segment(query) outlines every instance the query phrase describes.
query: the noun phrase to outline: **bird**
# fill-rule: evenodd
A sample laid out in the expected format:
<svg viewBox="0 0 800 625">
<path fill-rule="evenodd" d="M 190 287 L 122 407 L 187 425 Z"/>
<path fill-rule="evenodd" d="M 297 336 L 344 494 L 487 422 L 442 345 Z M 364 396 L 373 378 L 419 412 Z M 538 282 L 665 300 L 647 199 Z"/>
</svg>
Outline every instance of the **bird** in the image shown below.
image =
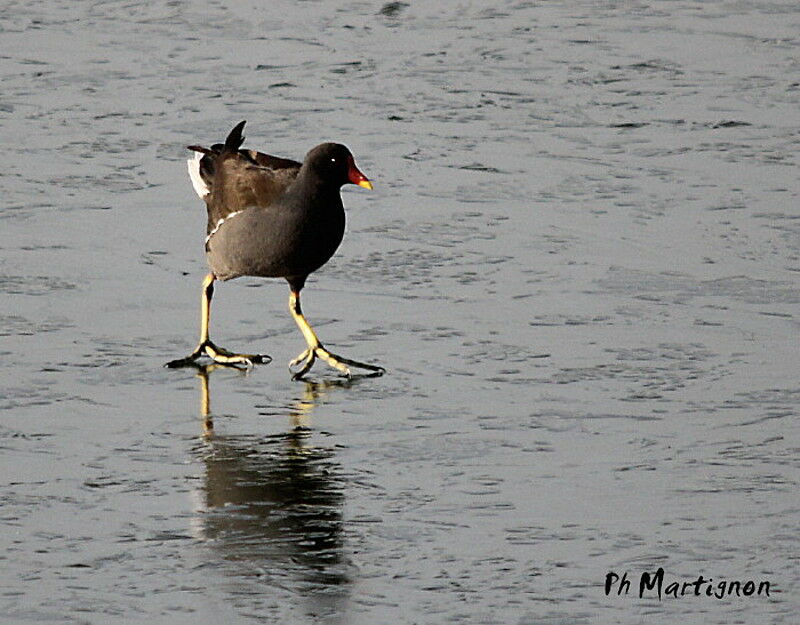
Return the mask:
<svg viewBox="0 0 800 625">
<path fill-rule="evenodd" d="M 309 275 L 324 265 L 334 255 L 344 236 L 345 214 L 340 192 L 343 185 L 350 183 L 372 190 L 372 182 L 358 169 L 350 149 L 339 143 L 323 143 L 311 149 L 302 162 L 241 148 L 244 141 L 242 134 L 246 121 L 242 121 L 233 128 L 223 143 L 206 148 L 198 145 L 187 146 L 195 155 L 188 162 L 189 174 L 194 190 L 206 203 L 208 218 L 205 248 L 209 271 L 202 283 L 200 339 L 196 349 L 188 356 L 165 363 L 170 368 L 193 366 L 204 355 L 219 364 L 247 368 L 272 361 L 268 355 L 236 353 L 217 346 L 209 337 L 210 308 L 216 281 L 225 281 L 244 276 L 285 279 L 289 286 L 289 310 L 308 346 L 288 366 L 293 379 L 302 379 L 318 358 L 347 377 L 352 377 L 351 368 L 364 369 L 370 377 L 383 375 L 384 367 L 355 361 L 330 352 L 322 343 L 302 312 L 300 294 Z"/>
</svg>

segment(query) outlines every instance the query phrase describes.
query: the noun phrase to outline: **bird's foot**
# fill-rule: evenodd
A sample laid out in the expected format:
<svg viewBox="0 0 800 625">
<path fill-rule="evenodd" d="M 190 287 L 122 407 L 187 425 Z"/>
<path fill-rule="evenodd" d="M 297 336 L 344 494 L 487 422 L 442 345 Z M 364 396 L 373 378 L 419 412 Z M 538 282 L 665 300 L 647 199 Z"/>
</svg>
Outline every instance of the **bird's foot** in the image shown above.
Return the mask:
<svg viewBox="0 0 800 625">
<path fill-rule="evenodd" d="M 164 365 L 168 368 L 179 368 L 194 365 L 196 361 L 205 355 L 212 359 L 216 363 L 223 365 L 239 368 L 243 367 L 249 368 L 257 364 L 268 364 L 272 359 L 269 355 L 263 354 L 239 354 L 231 352 L 229 350 L 219 347 L 209 340 L 200 343 L 194 351 L 187 357 L 171 361 Z"/>
<path fill-rule="evenodd" d="M 317 358 L 319 358 L 327 363 L 331 367 L 336 369 L 349 379 L 353 376 L 349 367 L 355 367 L 370 371 L 365 377 L 377 377 L 383 375 L 386 370 L 382 367 L 368 364 L 348 359 L 330 352 L 321 345 L 314 347 L 309 347 L 289 363 L 289 367 L 293 380 L 300 380 L 310 370 Z M 294 369 L 297 365 L 302 365 L 295 371 Z"/>
</svg>

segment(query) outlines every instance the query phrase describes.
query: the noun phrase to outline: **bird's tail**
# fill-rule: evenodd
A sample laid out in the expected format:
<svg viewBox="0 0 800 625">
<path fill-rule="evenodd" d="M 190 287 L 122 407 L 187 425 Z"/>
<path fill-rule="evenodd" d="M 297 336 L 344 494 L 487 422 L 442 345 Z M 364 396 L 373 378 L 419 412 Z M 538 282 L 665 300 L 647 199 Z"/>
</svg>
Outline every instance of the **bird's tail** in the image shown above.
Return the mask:
<svg viewBox="0 0 800 625">
<path fill-rule="evenodd" d="M 227 137 L 224 144 L 215 144 L 208 148 L 197 145 L 186 146 L 195 153 L 195 158 L 187 160 L 188 171 L 193 187 L 200 198 L 207 199 L 211 191 L 216 161 L 221 154 L 237 153 L 244 140 L 242 133 L 246 121 L 242 121 L 232 129 Z"/>
<path fill-rule="evenodd" d="M 247 121 L 243 120 L 233 128 L 225 140 L 224 149 L 227 152 L 236 152 L 244 141 L 244 137 L 242 135 L 242 131 Z"/>
</svg>

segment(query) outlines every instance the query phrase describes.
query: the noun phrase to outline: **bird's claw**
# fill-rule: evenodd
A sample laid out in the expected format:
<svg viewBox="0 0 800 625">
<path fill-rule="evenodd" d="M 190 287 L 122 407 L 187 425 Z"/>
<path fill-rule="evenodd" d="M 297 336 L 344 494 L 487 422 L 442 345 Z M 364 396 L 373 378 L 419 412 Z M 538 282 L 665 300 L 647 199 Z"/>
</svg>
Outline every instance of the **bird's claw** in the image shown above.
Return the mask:
<svg viewBox="0 0 800 625">
<path fill-rule="evenodd" d="M 365 375 L 368 377 L 378 377 L 384 374 L 386 370 L 382 367 L 368 364 L 348 359 L 330 352 L 321 345 L 313 347 L 309 347 L 289 363 L 289 367 L 293 380 L 299 380 L 310 370 L 317 358 L 319 358 L 324 361 L 331 367 L 337 370 L 348 379 L 352 377 L 352 373 L 349 367 L 356 367 L 372 372 Z M 302 365 L 296 372 L 293 368 L 302 363 Z"/>
<path fill-rule="evenodd" d="M 171 361 L 164 365 L 168 368 L 179 368 L 193 365 L 199 359 L 205 355 L 209 357 L 216 363 L 237 368 L 251 368 L 256 364 L 268 364 L 272 359 L 269 355 L 263 354 L 238 354 L 217 346 L 209 340 L 200 343 L 196 349 L 187 357 Z"/>
</svg>

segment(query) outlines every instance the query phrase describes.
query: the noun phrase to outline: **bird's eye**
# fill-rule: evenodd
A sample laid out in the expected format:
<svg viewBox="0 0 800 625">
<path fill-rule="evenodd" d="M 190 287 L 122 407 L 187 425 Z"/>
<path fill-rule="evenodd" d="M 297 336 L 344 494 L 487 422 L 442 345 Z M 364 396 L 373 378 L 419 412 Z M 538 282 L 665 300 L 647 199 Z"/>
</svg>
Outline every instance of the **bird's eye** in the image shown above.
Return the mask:
<svg viewBox="0 0 800 625">
<path fill-rule="evenodd" d="M 331 162 L 335 163 L 336 161 L 337 160 L 333 157 L 329 160 L 331 160 Z"/>
</svg>

